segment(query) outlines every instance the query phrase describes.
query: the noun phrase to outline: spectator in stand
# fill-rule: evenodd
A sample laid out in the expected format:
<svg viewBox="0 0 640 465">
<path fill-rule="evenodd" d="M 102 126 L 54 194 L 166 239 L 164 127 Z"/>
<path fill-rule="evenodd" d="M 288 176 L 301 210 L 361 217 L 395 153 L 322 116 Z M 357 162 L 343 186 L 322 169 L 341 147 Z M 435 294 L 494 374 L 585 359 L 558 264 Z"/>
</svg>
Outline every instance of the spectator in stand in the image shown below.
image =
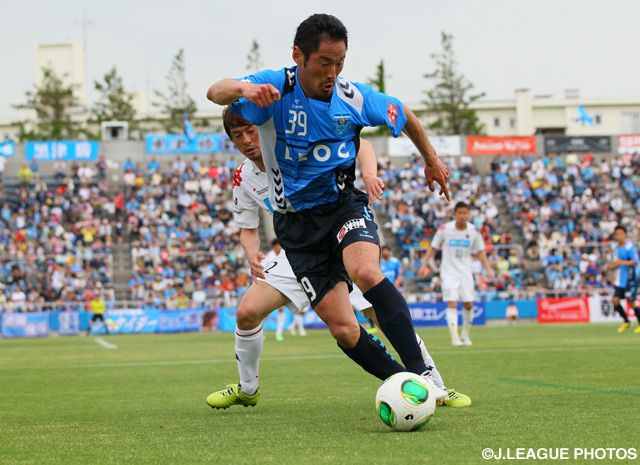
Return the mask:
<svg viewBox="0 0 640 465">
<path fill-rule="evenodd" d="M 102 180 L 106 178 L 106 174 L 107 164 L 105 160 L 104 156 L 100 156 L 98 161 L 96 164 L 96 168 L 98 175 L 98 179 Z"/>
<path fill-rule="evenodd" d="M 126 172 L 129 171 L 133 172 L 136 168 L 137 166 L 136 162 L 132 161 L 130 157 L 129 156 L 125 162 L 124 162 L 122 166 L 124 171 Z"/>
<path fill-rule="evenodd" d="M 87 163 L 84 163 L 82 167 L 78 170 L 78 175 L 79 181 L 80 183 L 89 184 L 92 182 L 93 174 L 93 170 L 89 167 Z"/>
<path fill-rule="evenodd" d="M 2 185 L 4 181 L 4 175 L 6 163 L 6 159 L 4 155 L 0 154 L 0 185 Z"/>
<path fill-rule="evenodd" d="M 36 159 L 35 156 L 29 165 L 29 168 L 35 176 L 39 171 L 39 164 Z"/>
<path fill-rule="evenodd" d="M 155 156 L 153 156 L 151 160 L 150 162 L 149 160 L 148 166 L 147 175 L 150 176 L 159 172 L 160 168 L 160 164 L 157 160 Z"/>
<path fill-rule="evenodd" d="M 23 164 L 21 169 L 17 171 L 17 176 L 20 182 L 24 185 L 25 185 L 31 182 L 34 177 L 34 174 L 27 164 Z"/>
</svg>

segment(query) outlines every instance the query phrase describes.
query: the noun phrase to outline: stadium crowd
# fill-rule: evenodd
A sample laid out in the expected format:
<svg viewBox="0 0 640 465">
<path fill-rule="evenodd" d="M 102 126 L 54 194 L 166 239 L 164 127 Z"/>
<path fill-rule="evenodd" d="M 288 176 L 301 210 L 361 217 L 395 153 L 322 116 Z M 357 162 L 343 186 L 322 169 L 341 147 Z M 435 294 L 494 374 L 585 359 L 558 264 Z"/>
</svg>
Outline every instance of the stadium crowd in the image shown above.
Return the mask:
<svg viewBox="0 0 640 465">
<path fill-rule="evenodd" d="M 252 281 L 232 218 L 232 193 L 236 164 L 233 158 L 223 165 L 213 156 L 205 163 L 195 156 L 190 162 L 179 157 L 163 169 L 154 156 L 143 168 L 130 159 L 123 163 L 122 186 L 115 195 L 108 195 L 105 160 L 101 157 L 95 167 L 57 160 L 53 176 L 40 176 L 37 161 L 22 167 L 14 183 L 5 178 L 0 210 L 0 309 L 6 311 L 37 310 L 65 302 L 69 308 L 88 308 L 93 299 L 115 302 L 111 263 L 114 244 L 130 238 L 133 273 L 129 282 L 129 298 L 145 306 L 170 309 L 236 305 Z M 486 175 L 480 175 L 470 156 L 444 158 L 450 170 L 451 204 L 427 191 L 421 158 L 413 156 L 403 168 L 395 168 L 385 154 L 379 157 L 378 174 L 386 184 L 382 200 L 373 207 L 381 217 L 387 217 L 384 226 L 389 229 L 406 271 L 405 280 L 414 279 L 422 292 L 440 292 L 439 254 L 427 265 L 432 272 L 423 280 L 415 275 L 437 229 L 452 218 L 452 208 L 458 200 L 470 204 L 469 220 L 480 231 L 497 278 L 495 283 L 488 283 L 477 258 L 473 263 L 477 289 L 487 298 L 497 298 L 505 291 L 531 291 L 603 288 L 606 278 L 599 272 L 609 258 L 610 247 L 590 244 L 606 241 L 617 223 L 636 226 L 623 209 L 623 201 L 614 191 L 618 182 L 635 206 L 640 209 L 640 154 L 598 162 L 588 153 L 582 160 L 572 153 L 566 155 L 495 157 Z M 509 214 L 524 238 L 523 250 L 505 229 L 495 202 L 495 195 L 503 197 Z M 543 276 L 528 269 L 527 260 L 543 260 Z M 357 185 L 364 188 L 359 175 Z"/>
</svg>

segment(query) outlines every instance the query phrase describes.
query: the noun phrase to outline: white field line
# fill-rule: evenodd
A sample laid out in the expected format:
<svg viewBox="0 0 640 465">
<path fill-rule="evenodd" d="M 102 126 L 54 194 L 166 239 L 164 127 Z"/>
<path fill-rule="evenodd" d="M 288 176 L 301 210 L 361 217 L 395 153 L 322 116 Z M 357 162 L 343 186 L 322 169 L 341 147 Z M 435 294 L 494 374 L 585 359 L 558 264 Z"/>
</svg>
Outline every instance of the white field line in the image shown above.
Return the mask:
<svg viewBox="0 0 640 465">
<path fill-rule="evenodd" d="M 102 346 L 108 349 L 117 349 L 117 346 L 113 344 L 111 344 L 107 342 L 101 338 L 96 338 L 95 341 Z"/>
<path fill-rule="evenodd" d="M 6 366 L 0 366 L 0 370 L 23 369 L 54 369 L 77 368 L 98 368 L 152 366 L 179 365 L 211 364 L 226 363 L 236 363 L 235 357 L 224 359 L 177 361 L 141 362 L 115 363 L 87 364 L 52 365 Z M 629 346 L 611 346 L 589 347 L 569 347 L 547 348 L 488 349 L 480 349 L 437 351 L 429 352 L 433 355 L 466 354 L 503 353 L 573 351 L 639 349 L 637 345 Z M 328 359 L 341 358 L 346 357 L 342 354 L 334 355 L 304 356 L 278 357 L 261 357 L 260 361 L 310 360 L 319 359 Z"/>
</svg>

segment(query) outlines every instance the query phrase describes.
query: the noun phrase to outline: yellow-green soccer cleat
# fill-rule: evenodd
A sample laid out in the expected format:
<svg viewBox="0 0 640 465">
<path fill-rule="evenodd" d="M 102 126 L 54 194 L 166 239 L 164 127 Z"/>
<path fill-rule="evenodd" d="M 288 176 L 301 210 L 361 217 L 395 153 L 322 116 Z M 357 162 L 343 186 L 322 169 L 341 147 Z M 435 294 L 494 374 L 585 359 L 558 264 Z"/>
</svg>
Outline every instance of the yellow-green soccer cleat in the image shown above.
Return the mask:
<svg viewBox="0 0 640 465">
<path fill-rule="evenodd" d="M 634 331 L 635 334 L 640 334 L 640 322 Z"/>
<path fill-rule="evenodd" d="M 629 328 L 630 324 L 631 323 L 625 322 L 618 328 L 617 332 L 620 333 L 624 332 L 625 331 Z"/>
<path fill-rule="evenodd" d="M 228 385 L 226 389 L 210 394 L 207 398 L 207 404 L 213 408 L 220 409 L 226 409 L 232 405 L 255 406 L 259 400 L 260 393 L 259 388 L 254 395 L 250 396 L 240 391 L 240 387 L 239 384 L 231 384 L 233 385 Z"/>
<path fill-rule="evenodd" d="M 448 389 L 447 391 L 449 399 L 444 402 L 444 406 L 455 407 L 469 407 L 472 403 L 470 397 L 464 394 L 457 392 L 453 389 Z"/>
</svg>

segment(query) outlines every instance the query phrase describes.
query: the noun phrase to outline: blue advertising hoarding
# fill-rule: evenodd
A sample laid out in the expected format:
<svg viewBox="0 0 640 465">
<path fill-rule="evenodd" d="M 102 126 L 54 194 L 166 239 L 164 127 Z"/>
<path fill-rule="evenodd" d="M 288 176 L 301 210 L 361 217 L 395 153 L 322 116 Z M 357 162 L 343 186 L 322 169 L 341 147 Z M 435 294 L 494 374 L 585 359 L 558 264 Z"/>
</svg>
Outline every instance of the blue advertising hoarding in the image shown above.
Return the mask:
<svg viewBox="0 0 640 465">
<path fill-rule="evenodd" d="M 218 308 L 219 316 L 218 324 L 217 328 L 222 331 L 229 332 L 234 332 L 236 327 L 236 308 Z M 267 316 L 263 324 L 263 329 L 269 331 L 275 331 L 277 328 L 277 310 Z M 293 320 L 293 315 L 288 311 L 286 311 L 285 327 L 286 328 L 290 325 Z"/>
<path fill-rule="evenodd" d="M 216 134 L 202 134 L 196 135 L 191 141 L 185 135 L 146 135 L 146 153 L 152 155 L 177 154 L 213 154 L 219 152 L 219 136 Z"/>
<path fill-rule="evenodd" d="M 79 312 L 75 311 L 66 311 L 64 312 L 56 312 L 58 331 L 59 335 L 76 335 L 80 333 L 80 323 Z M 51 325 L 51 328 L 54 329 L 54 325 L 52 320 Z M 53 320 L 53 312 L 52 314 L 52 318 Z"/>
<path fill-rule="evenodd" d="M 418 327 L 425 326 L 447 326 L 446 315 L 447 304 L 444 302 L 424 302 L 408 304 L 413 321 L 414 326 Z M 486 322 L 485 307 L 485 302 L 475 302 L 473 306 L 473 325 L 484 325 Z M 458 323 L 462 326 L 462 304 L 458 304 Z"/>
<path fill-rule="evenodd" d="M 49 312 L 32 313 L 4 313 L 2 320 L 2 337 L 7 338 L 20 338 L 43 337 L 49 336 Z"/>
<path fill-rule="evenodd" d="M 537 318 L 537 300 L 516 300 L 514 301 L 508 300 L 502 301 L 490 301 L 485 303 L 486 315 L 486 319 L 504 319 L 506 316 L 506 309 L 512 301 L 517 308 L 519 318 Z"/>
<path fill-rule="evenodd" d="M 220 134 L 220 152 L 223 153 L 239 154 L 241 153 L 234 144 L 229 137 L 225 134 Z"/>
<path fill-rule="evenodd" d="M 1 155 L 5 157 L 10 157 L 14 156 L 15 152 L 15 145 L 13 141 L 0 141 L 0 155 Z"/>
<path fill-rule="evenodd" d="M 69 161 L 90 161 L 98 159 L 99 146 L 99 142 L 95 141 L 40 141 L 38 142 L 27 142 L 25 146 L 25 152 L 26 160 L 30 161 L 34 159 L 38 161 L 54 161 L 62 157 L 62 160 Z"/>
<path fill-rule="evenodd" d="M 157 331 L 159 323 L 160 311 L 156 310 L 151 310 L 132 309 L 128 310 L 115 310 L 109 311 L 106 315 L 106 319 L 110 319 L 114 322 L 115 326 L 108 329 L 111 334 L 138 333 L 153 333 Z M 91 328 L 91 334 L 106 334 L 104 326 L 99 322 L 95 322 Z"/>
<path fill-rule="evenodd" d="M 204 311 L 204 309 L 189 309 L 187 310 L 177 310 L 161 311 L 159 317 L 159 322 L 157 330 L 158 333 L 168 333 L 183 332 L 198 331 L 201 329 Z"/>
</svg>

